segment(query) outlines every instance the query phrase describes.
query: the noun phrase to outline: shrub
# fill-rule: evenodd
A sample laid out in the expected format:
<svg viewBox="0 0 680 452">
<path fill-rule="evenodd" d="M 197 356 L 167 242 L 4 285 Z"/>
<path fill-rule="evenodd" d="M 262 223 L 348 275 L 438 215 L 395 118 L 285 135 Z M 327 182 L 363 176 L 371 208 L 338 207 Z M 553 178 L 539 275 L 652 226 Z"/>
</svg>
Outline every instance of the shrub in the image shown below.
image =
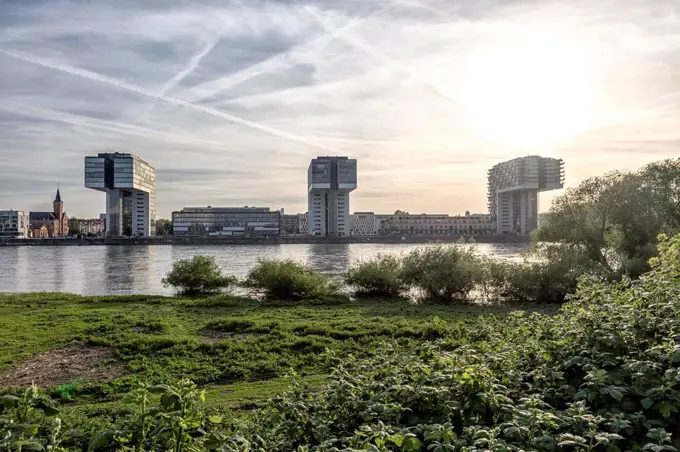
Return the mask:
<svg viewBox="0 0 680 452">
<path fill-rule="evenodd" d="M 338 295 L 338 287 L 330 278 L 304 265 L 291 260 L 275 260 L 261 259 L 256 266 L 249 271 L 245 284 L 249 288 L 253 289 L 268 299 L 281 300 L 301 300 L 324 299 Z"/>
<path fill-rule="evenodd" d="M 508 262 L 491 259 L 487 259 L 483 266 L 483 284 L 487 298 L 494 297 L 501 300 L 558 303 L 564 302 L 567 295 L 575 293 L 578 285 L 579 278 L 587 274 L 608 279 L 614 276 L 605 267 L 593 262 L 583 254 L 570 249 L 550 246 L 536 249 L 521 262 Z"/>
<path fill-rule="evenodd" d="M 177 289 L 180 294 L 185 295 L 203 295 L 218 292 L 236 283 L 236 278 L 222 275 L 222 274 L 213 256 L 197 255 L 190 259 L 180 260 L 174 263 L 171 271 L 163 278 L 162 282 L 165 287 L 171 286 Z"/>
<path fill-rule="evenodd" d="M 345 284 L 354 287 L 358 295 L 372 295 L 390 297 L 397 297 L 409 287 L 404 282 L 402 276 L 402 262 L 398 257 L 389 255 L 378 255 L 377 257 L 355 264 L 349 268 L 344 277 Z"/>
<path fill-rule="evenodd" d="M 421 289 L 428 299 L 435 300 L 449 301 L 453 299 L 465 299 L 476 286 L 482 278 L 481 261 L 470 246 L 438 246 L 412 250 L 403 260 L 402 278 L 405 283 Z"/>
</svg>

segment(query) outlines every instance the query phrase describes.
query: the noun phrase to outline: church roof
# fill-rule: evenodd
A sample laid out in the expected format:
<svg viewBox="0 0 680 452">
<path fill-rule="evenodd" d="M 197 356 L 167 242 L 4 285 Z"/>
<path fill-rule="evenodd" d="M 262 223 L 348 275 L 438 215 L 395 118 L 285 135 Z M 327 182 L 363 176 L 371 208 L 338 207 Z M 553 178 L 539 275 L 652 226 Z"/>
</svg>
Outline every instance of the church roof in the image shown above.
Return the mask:
<svg viewBox="0 0 680 452">
<path fill-rule="evenodd" d="M 55 202 L 61 202 L 61 200 L 60 191 L 58 187 L 56 195 Z"/>
<path fill-rule="evenodd" d="M 55 219 L 54 213 L 52 212 L 30 212 L 30 221 L 43 220 L 51 219 Z"/>
</svg>

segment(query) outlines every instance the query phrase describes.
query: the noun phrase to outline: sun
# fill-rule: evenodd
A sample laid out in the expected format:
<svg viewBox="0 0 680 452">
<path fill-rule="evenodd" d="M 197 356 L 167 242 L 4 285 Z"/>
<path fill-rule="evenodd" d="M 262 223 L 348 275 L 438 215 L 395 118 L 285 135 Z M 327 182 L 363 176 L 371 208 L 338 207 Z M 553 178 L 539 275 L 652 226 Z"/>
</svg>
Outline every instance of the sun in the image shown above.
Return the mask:
<svg viewBox="0 0 680 452">
<path fill-rule="evenodd" d="M 586 48 L 573 36 L 544 29 L 522 30 L 515 28 L 500 36 L 491 43 L 475 51 L 462 71 L 457 97 L 478 133 L 485 139 L 511 146 L 530 148 L 556 144 L 559 140 L 587 127 L 590 107 L 593 100 L 593 73 Z"/>
</svg>

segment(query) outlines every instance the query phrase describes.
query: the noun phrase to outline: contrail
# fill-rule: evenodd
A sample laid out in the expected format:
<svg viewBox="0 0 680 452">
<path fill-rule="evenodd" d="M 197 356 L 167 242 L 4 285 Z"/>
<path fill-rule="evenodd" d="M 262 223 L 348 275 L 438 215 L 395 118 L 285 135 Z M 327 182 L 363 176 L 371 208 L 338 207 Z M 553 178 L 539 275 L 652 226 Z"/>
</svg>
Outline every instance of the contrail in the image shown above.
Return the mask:
<svg viewBox="0 0 680 452">
<path fill-rule="evenodd" d="M 36 107 L 14 102 L 0 101 L 0 110 L 3 110 L 27 116 L 70 124 L 78 126 L 111 131 L 118 133 L 144 137 L 172 143 L 184 143 L 192 145 L 201 144 L 216 149 L 224 149 L 224 142 L 209 140 L 202 138 L 196 138 L 184 136 L 172 133 L 162 132 L 155 130 L 115 121 L 97 119 L 85 116 Z M 233 159 L 236 160 L 246 160 L 244 159 Z"/>
<path fill-rule="evenodd" d="M 165 95 L 175 88 L 178 84 L 198 67 L 203 58 L 209 54 L 215 47 L 221 39 L 221 35 L 216 35 L 215 37 L 207 42 L 205 47 L 197 54 L 193 56 L 185 68 L 167 81 L 160 90 L 159 95 Z M 144 119 L 149 117 L 155 107 L 156 99 L 153 99 L 150 104 L 148 111 L 141 116 Z"/>
<path fill-rule="evenodd" d="M 432 89 L 435 94 L 444 99 L 454 104 L 458 107 L 462 107 L 459 103 L 441 91 L 436 85 L 408 67 L 398 62 L 369 46 L 354 36 L 342 35 L 340 38 L 344 40 L 349 44 L 382 61 L 387 66 L 395 71 L 420 82 Z M 333 31 L 319 14 L 314 11 L 308 6 L 303 8 L 318 21 L 327 32 L 332 33 Z"/>
<path fill-rule="evenodd" d="M 157 94 L 138 86 L 110 77 L 97 73 L 62 64 L 56 63 L 32 56 L 17 53 L 0 48 L 0 53 L 17 59 L 79 77 L 118 87 L 122 89 L 182 107 L 188 108 L 240 124 L 270 135 L 301 143 L 331 152 L 338 153 L 336 149 L 325 145 L 307 140 L 306 138 L 235 116 L 210 107 L 193 104 L 171 96 Z"/>
<path fill-rule="evenodd" d="M 246 68 L 227 75 L 216 80 L 198 85 L 186 91 L 181 97 L 191 102 L 197 102 L 220 93 L 268 71 L 284 67 L 293 59 L 296 52 L 300 52 L 300 49 L 310 47 L 312 53 L 318 52 L 331 41 L 346 32 L 371 16 L 381 14 L 395 7 L 398 3 L 392 3 L 378 11 L 365 17 L 353 20 L 341 27 L 336 28 L 330 31 L 324 27 L 325 33 L 322 35 L 310 41 L 268 58 Z"/>
</svg>

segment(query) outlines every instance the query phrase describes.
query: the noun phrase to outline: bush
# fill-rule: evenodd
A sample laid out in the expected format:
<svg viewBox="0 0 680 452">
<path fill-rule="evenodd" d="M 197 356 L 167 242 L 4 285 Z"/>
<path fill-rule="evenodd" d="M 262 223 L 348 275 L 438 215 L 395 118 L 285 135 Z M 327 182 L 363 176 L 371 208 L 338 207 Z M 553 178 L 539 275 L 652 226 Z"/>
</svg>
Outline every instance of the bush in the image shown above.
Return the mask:
<svg viewBox="0 0 680 452">
<path fill-rule="evenodd" d="M 171 271 L 163 278 L 162 282 L 165 287 L 171 286 L 177 289 L 180 294 L 185 295 L 204 295 L 218 292 L 236 283 L 237 280 L 233 277 L 223 276 L 213 256 L 197 255 L 190 259 L 175 262 Z"/>
<path fill-rule="evenodd" d="M 465 299 L 481 280 L 483 276 L 481 265 L 481 261 L 472 248 L 467 246 L 439 246 L 412 250 L 403 260 L 402 278 L 405 283 L 422 290 L 427 298 L 432 300 L 449 301 L 453 299 Z"/>
<path fill-rule="evenodd" d="M 349 268 L 344 277 L 344 280 L 346 284 L 355 288 L 357 294 L 390 297 L 398 297 L 409 286 L 402 280 L 402 262 L 398 257 L 390 255 L 378 255 L 377 257 L 355 264 Z"/>
<path fill-rule="evenodd" d="M 338 287 L 330 278 L 304 265 L 291 260 L 275 260 L 261 259 L 256 266 L 249 271 L 245 284 L 248 287 L 255 290 L 268 299 L 279 300 L 300 300 L 323 299 L 338 296 Z"/>
<path fill-rule="evenodd" d="M 483 266 L 483 286 L 488 299 L 493 297 L 499 300 L 540 302 L 551 303 L 560 303 L 565 301 L 567 295 L 575 293 L 578 285 L 579 278 L 587 274 L 608 279 L 613 276 L 604 266 L 596 264 L 583 254 L 567 248 L 553 247 L 543 247 L 534 251 L 521 262 L 508 262 L 491 259 L 487 259 Z"/>
</svg>

